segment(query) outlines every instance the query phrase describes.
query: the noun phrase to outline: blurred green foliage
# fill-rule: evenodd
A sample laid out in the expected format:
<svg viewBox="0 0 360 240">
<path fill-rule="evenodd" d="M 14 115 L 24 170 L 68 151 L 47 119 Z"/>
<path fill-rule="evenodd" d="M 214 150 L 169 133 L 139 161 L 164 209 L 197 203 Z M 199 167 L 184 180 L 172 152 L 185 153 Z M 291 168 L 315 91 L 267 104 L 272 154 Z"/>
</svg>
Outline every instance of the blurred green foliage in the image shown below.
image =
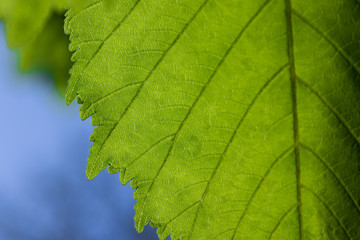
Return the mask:
<svg viewBox="0 0 360 240">
<path fill-rule="evenodd" d="M 69 70 L 71 67 L 71 54 L 68 49 L 69 43 L 68 37 L 62 32 L 64 17 L 56 13 L 54 13 L 47 22 L 42 32 L 33 40 L 23 45 L 19 50 L 19 62 L 20 70 L 26 72 L 34 70 L 40 70 L 42 69 L 48 71 L 53 77 L 57 88 L 62 96 L 64 95 L 69 77 Z"/>
<path fill-rule="evenodd" d="M 62 96 L 64 96 L 69 76 L 69 70 L 71 66 L 71 55 L 68 49 L 69 43 L 68 36 L 65 35 L 63 27 L 64 21 L 64 15 L 66 11 L 70 6 L 75 7 L 81 7 L 81 3 L 85 1 L 55 0 L 0 0 L 0 19 L 5 23 L 6 29 L 7 41 L 9 46 L 18 52 L 20 71 L 25 72 L 43 70 L 50 73 L 53 77 L 56 86 Z"/>
</svg>

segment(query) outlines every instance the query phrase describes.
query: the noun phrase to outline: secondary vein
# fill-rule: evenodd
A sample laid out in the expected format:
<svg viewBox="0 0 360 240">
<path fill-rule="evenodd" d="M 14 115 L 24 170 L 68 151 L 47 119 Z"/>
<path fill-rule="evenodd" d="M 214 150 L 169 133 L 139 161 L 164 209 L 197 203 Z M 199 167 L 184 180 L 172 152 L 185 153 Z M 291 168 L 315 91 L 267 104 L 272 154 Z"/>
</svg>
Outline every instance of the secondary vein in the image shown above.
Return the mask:
<svg viewBox="0 0 360 240">
<path fill-rule="evenodd" d="M 135 100 L 139 95 L 143 88 L 144 88 L 145 84 L 155 71 L 167 55 L 169 51 L 173 48 L 181 37 L 182 37 L 186 30 L 194 20 L 196 17 L 202 10 L 209 0 L 205 0 L 202 4 L 189 20 L 184 26 L 182 30 L 164 52 L 160 59 L 158 60 L 139 87 L 137 91 L 123 112 L 119 119 L 116 123 L 110 130 L 105 139 L 101 145 L 98 151 L 96 158 L 98 158 L 106 143 L 108 139 L 109 139 L 116 128 L 120 123 L 123 118 L 128 112 L 130 108 L 133 104 Z"/>
</svg>

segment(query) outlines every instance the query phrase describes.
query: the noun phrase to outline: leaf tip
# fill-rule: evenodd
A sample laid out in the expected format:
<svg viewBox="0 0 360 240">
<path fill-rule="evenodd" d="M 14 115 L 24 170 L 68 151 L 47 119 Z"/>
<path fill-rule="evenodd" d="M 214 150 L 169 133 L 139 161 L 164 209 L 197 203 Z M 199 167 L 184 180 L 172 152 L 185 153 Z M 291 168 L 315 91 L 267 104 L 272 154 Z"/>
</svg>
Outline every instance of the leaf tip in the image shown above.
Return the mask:
<svg viewBox="0 0 360 240">
<path fill-rule="evenodd" d="M 95 172 L 91 170 L 93 169 L 89 169 L 89 166 L 86 170 L 86 176 L 88 181 L 89 181 L 95 178 L 98 174 L 94 173 Z"/>
<path fill-rule="evenodd" d="M 65 100 L 67 105 L 69 105 L 74 101 L 76 97 L 76 93 L 72 92 L 68 90 L 67 89 L 65 96 Z"/>
</svg>

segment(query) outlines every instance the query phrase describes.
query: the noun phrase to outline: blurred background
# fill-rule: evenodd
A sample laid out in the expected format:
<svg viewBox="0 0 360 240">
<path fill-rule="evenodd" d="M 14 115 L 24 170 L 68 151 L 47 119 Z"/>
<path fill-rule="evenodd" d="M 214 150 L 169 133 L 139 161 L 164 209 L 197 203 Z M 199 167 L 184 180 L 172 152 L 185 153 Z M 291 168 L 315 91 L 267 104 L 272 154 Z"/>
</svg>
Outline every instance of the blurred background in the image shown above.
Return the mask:
<svg viewBox="0 0 360 240">
<path fill-rule="evenodd" d="M 31 239 L 99 239 L 103 240 L 112 239 L 123 239 L 127 240 L 138 239 L 158 239 L 154 229 L 148 225 L 140 235 L 135 230 L 133 217 L 135 213 L 133 207 L 136 201 L 132 197 L 133 191 L 129 185 L 125 186 L 121 185 L 118 174 L 113 175 L 103 172 L 93 180 L 87 182 L 85 174 L 86 163 L 91 142 L 88 140 L 93 128 L 90 123 L 90 119 L 82 123 L 79 117 L 78 106 L 75 102 L 71 106 L 67 106 L 49 74 L 38 72 L 23 74 L 18 71 L 16 52 L 9 49 L 6 42 L 4 24 L 0 21 L 0 102 L 1 106 L 0 121 L 0 239 L 8 240 Z"/>
</svg>

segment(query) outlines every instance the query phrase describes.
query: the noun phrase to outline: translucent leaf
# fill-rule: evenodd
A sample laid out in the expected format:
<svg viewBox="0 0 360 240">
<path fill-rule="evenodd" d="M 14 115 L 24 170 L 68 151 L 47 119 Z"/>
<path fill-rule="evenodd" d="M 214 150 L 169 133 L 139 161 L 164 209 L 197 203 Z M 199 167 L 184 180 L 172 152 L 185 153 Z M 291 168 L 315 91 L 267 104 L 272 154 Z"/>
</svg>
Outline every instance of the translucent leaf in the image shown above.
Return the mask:
<svg viewBox="0 0 360 240">
<path fill-rule="evenodd" d="M 90 180 L 108 166 L 110 173 L 121 172 L 120 177 L 123 184 L 131 181 L 137 199 L 135 225 L 140 232 L 148 222 L 157 227 L 160 238 L 165 239 L 169 234 L 176 239 L 360 239 L 360 178 L 359 169 L 360 143 L 359 139 L 360 101 L 360 16 L 359 3 L 354 0 L 261 0 L 257 1 L 239 0 L 124 0 L 111 10 L 106 10 L 101 1 L 92 1 L 82 10 L 70 10 L 66 22 L 66 30 L 71 36 L 71 50 L 77 50 L 72 57 L 76 62 L 72 70 L 66 99 L 69 104 L 78 96 L 82 120 L 92 115 L 92 123 L 98 126 L 91 137 L 94 142 L 88 162 L 87 175 Z"/>
</svg>

